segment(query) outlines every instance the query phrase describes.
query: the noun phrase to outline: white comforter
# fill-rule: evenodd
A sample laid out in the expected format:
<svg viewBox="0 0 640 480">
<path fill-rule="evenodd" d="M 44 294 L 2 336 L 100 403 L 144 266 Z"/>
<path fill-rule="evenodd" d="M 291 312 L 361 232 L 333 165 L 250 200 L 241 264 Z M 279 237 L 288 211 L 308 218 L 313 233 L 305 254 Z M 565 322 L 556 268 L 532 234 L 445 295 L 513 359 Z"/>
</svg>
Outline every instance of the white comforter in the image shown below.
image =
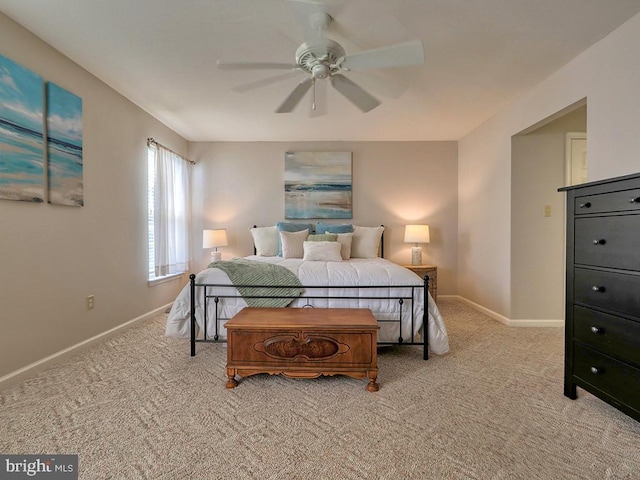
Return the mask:
<svg viewBox="0 0 640 480">
<path fill-rule="evenodd" d="M 311 289 L 308 295 L 319 296 L 329 294 L 334 297 L 342 295 L 368 297 L 386 297 L 396 295 L 411 296 L 410 289 L 400 287 L 410 285 L 422 285 L 423 280 L 411 271 L 381 258 L 371 259 L 355 259 L 339 262 L 307 261 L 300 259 L 284 259 L 280 257 L 267 257 L 251 256 L 246 259 L 280 264 L 294 272 L 304 286 L 352 286 L 356 287 L 385 285 L 389 288 L 373 289 Z M 301 307 L 309 304 L 316 307 L 353 308 L 370 308 L 380 325 L 379 342 L 397 342 L 400 333 L 398 323 L 379 322 L 382 320 L 397 319 L 400 307 L 397 300 L 377 299 L 306 299 L 304 291 L 302 296 L 291 303 L 291 307 Z M 179 338 L 190 338 L 190 290 L 187 284 L 174 302 L 166 323 L 166 336 Z M 415 318 L 413 327 L 414 341 L 419 341 L 423 318 L 424 305 L 422 287 L 415 290 L 415 302 L 405 302 L 402 308 L 402 336 L 404 341 L 411 341 L 411 307 Z M 432 353 L 443 354 L 449 350 L 448 338 L 444 322 L 436 305 L 429 295 L 429 346 Z M 218 318 L 229 319 L 247 305 L 243 298 L 221 298 L 218 304 Z M 197 274 L 196 283 L 227 285 L 231 283 L 226 273 L 219 269 L 209 268 Z M 199 287 L 196 302 L 196 316 L 199 327 L 203 330 L 203 293 Z M 214 332 L 215 305 L 212 298 L 208 300 L 208 336 L 213 336 Z M 234 287 L 226 287 L 223 294 L 239 295 Z M 219 333 L 221 337 L 225 336 L 224 322 L 220 322 Z"/>
</svg>

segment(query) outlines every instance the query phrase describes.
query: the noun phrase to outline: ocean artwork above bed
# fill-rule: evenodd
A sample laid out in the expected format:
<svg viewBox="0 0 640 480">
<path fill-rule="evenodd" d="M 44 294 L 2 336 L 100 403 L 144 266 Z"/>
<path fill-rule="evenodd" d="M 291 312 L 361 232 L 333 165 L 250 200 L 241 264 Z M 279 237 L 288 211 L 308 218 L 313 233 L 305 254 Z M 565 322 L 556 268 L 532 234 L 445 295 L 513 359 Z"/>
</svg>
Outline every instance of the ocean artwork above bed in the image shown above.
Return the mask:
<svg viewBox="0 0 640 480">
<path fill-rule="evenodd" d="M 37 74 L 5 57 L 0 54 L 0 198 L 5 199 L 40 203 L 44 202 L 44 153 L 43 124 L 43 79 Z"/>
<path fill-rule="evenodd" d="M 285 152 L 284 182 L 285 194 L 285 218 L 290 219 L 312 219 L 319 218 L 352 219 L 352 152 Z"/>
</svg>

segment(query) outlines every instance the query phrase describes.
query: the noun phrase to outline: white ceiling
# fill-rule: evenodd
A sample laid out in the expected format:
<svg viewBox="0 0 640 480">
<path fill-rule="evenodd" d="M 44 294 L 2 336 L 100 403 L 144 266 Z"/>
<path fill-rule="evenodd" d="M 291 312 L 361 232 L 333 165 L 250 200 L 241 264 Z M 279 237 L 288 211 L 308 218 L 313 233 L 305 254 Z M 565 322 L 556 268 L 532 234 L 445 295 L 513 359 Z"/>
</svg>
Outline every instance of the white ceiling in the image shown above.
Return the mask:
<svg viewBox="0 0 640 480">
<path fill-rule="evenodd" d="M 383 104 L 365 115 L 330 87 L 326 90 L 326 115 L 311 117 L 310 94 L 292 114 L 272 113 L 303 77 L 302 73 L 241 94 L 231 88 L 282 74 L 282 72 L 222 71 L 216 68 L 216 60 L 294 62 L 294 52 L 303 39 L 303 31 L 288 0 L 0 0 L 0 10 L 189 140 L 194 141 L 431 140 L 457 140 L 640 11 L 640 0 L 328 0 L 327 11 L 335 18 L 327 34 L 342 44 L 349 53 L 420 38 L 425 48 L 425 66 L 362 72 L 350 77 L 381 100 Z M 381 87 L 372 81 L 381 76 L 385 79 Z M 394 88 L 388 89 L 391 76 Z"/>
</svg>

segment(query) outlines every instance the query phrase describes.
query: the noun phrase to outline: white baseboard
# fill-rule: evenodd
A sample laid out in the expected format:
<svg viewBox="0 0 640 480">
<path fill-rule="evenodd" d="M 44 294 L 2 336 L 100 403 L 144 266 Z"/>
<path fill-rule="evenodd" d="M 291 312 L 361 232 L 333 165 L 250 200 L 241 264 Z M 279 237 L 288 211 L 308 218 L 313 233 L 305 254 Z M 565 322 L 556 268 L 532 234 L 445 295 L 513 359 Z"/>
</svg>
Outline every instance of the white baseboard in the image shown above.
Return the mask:
<svg viewBox="0 0 640 480">
<path fill-rule="evenodd" d="M 565 323 L 563 319 L 510 319 L 465 298 L 460 296 L 455 295 L 453 296 L 442 296 L 445 298 L 455 298 L 467 304 L 473 308 L 494 319 L 507 326 L 516 327 L 564 327 Z"/>
<path fill-rule="evenodd" d="M 101 333 L 79 343 L 64 349 L 10 373 L 0 377 L 0 389 L 4 389 L 53 365 L 62 361 L 70 356 L 78 353 L 96 343 L 114 336 L 139 323 L 147 320 L 166 310 L 172 304 L 170 303 L 146 313 L 109 330 Z"/>
</svg>

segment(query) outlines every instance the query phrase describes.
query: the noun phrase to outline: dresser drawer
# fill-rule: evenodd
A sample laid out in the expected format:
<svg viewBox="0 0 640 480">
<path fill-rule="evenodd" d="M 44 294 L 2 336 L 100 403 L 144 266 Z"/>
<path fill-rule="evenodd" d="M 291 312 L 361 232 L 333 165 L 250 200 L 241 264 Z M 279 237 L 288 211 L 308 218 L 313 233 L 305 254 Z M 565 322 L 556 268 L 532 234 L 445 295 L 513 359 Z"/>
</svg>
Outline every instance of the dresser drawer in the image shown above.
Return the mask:
<svg viewBox="0 0 640 480">
<path fill-rule="evenodd" d="M 602 352 L 635 364 L 640 367 L 640 323 L 578 306 L 574 306 L 573 327 L 573 338 Z"/>
<path fill-rule="evenodd" d="M 584 383 L 594 387 L 619 402 L 640 411 L 640 375 L 640 370 L 582 345 L 574 344 L 574 355 L 573 376 Z"/>
<path fill-rule="evenodd" d="M 574 302 L 605 309 L 618 313 L 640 317 L 640 275 L 609 272 L 578 267 L 574 269 Z"/>
<path fill-rule="evenodd" d="M 629 270 L 640 270 L 640 223 L 640 215 L 619 215 L 607 217 L 584 217 L 575 219 L 575 263 L 580 264 L 624 269 Z"/>
<path fill-rule="evenodd" d="M 635 210 L 640 210 L 640 189 L 633 189 L 593 195 L 581 196 L 575 197 L 574 202 L 575 215 L 594 213 L 613 212 Z"/>
</svg>

